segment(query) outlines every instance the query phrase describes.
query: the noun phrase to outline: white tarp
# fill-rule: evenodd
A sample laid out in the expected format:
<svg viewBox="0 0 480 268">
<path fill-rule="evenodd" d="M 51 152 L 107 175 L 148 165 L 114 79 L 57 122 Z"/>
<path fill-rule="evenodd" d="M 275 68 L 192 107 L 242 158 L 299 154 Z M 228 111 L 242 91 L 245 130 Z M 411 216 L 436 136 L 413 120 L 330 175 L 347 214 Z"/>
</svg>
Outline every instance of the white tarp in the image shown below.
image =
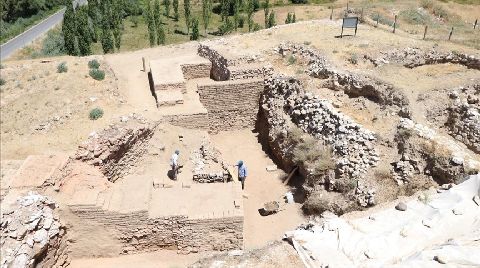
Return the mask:
<svg viewBox="0 0 480 268">
<path fill-rule="evenodd" d="M 307 230 L 301 229 L 286 233 L 286 237 L 300 245 L 299 254 L 308 255 L 309 259 L 307 266 L 312 267 L 380 267 L 438 267 L 441 262 L 445 262 L 447 267 L 480 267 L 480 207 L 473 201 L 473 197 L 480 194 L 480 175 L 476 174 L 461 184 L 439 194 L 433 194 L 426 201 L 412 200 L 406 203 L 409 208 L 405 211 L 399 211 L 392 207 L 372 214 L 366 217 L 349 220 L 342 217 L 333 217 L 326 219 L 322 225 L 315 225 Z"/>
</svg>

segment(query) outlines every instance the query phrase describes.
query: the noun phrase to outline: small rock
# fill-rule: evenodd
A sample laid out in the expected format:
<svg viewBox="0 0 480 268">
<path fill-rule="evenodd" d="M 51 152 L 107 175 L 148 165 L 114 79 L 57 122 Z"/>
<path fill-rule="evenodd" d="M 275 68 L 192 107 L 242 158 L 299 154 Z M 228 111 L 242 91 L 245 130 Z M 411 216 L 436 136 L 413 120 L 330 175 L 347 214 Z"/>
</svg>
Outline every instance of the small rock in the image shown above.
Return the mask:
<svg viewBox="0 0 480 268">
<path fill-rule="evenodd" d="M 464 161 L 465 160 L 459 157 L 453 157 L 452 159 L 452 163 L 456 165 L 462 165 Z"/>
<path fill-rule="evenodd" d="M 400 211 L 406 211 L 407 209 L 407 205 L 405 203 L 401 202 L 399 203 L 395 206 L 395 210 L 396 209 Z"/>
<path fill-rule="evenodd" d="M 455 208 L 451 211 L 456 215 L 462 215 L 464 214 L 464 210 L 461 208 Z"/>
</svg>

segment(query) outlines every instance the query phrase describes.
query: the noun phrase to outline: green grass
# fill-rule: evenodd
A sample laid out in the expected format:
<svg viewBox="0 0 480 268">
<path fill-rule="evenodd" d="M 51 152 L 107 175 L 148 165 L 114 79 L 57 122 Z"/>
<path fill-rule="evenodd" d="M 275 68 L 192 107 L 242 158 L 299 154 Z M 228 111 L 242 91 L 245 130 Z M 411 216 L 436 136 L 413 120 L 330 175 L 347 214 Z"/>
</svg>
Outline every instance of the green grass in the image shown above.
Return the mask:
<svg viewBox="0 0 480 268">
<path fill-rule="evenodd" d="M 1 27 L 0 44 L 4 44 L 12 38 L 20 34 L 36 24 L 50 16 L 59 10 L 62 7 L 57 7 L 53 9 L 46 11 L 40 11 L 39 13 L 28 18 L 20 18 L 15 21 L 16 22 L 10 23 L 2 21 L 1 23 Z"/>
<path fill-rule="evenodd" d="M 430 15 L 421 13 L 419 10 L 413 8 L 409 8 L 409 9 L 401 11 L 398 16 L 405 21 L 410 24 L 416 25 L 420 25 L 429 24 L 431 21 Z"/>
</svg>

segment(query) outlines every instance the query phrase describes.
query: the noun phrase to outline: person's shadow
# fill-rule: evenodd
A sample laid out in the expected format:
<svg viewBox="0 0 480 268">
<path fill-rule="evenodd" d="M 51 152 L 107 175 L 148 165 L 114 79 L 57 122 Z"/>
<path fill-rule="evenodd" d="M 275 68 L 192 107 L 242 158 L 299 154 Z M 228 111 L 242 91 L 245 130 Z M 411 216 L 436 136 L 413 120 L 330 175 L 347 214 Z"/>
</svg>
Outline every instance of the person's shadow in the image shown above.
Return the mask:
<svg viewBox="0 0 480 268">
<path fill-rule="evenodd" d="M 172 180 L 174 180 L 174 171 L 172 170 L 168 170 L 167 172 L 167 176 Z"/>
</svg>

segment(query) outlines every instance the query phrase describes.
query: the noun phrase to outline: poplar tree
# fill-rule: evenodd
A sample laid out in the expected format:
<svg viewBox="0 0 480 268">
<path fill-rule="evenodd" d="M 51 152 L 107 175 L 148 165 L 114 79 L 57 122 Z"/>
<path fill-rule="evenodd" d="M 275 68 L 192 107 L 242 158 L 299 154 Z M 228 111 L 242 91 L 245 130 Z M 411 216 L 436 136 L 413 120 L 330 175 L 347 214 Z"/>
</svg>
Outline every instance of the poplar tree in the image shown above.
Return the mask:
<svg viewBox="0 0 480 268">
<path fill-rule="evenodd" d="M 239 21 L 240 2 L 240 0 L 233 0 L 234 2 L 234 27 L 236 31 L 238 29 Z"/>
<path fill-rule="evenodd" d="M 112 30 L 115 41 L 115 47 L 119 50 L 121 45 L 122 25 L 123 25 L 122 12 L 121 1 L 119 0 L 113 0 L 114 2 L 112 6 L 112 13 L 111 11 L 112 17 Z"/>
<path fill-rule="evenodd" d="M 72 55 L 76 55 L 75 45 L 76 39 L 75 35 L 76 29 L 75 22 L 76 22 L 74 9 L 73 6 L 72 2 L 67 0 L 66 3 L 67 8 L 64 14 L 63 22 L 62 26 L 62 30 L 64 38 L 65 48 L 67 54 Z"/>
<path fill-rule="evenodd" d="M 165 6 L 165 16 L 168 17 L 169 17 L 170 9 L 170 4 L 171 4 L 170 0 L 164 0 L 164 2 L 163 2 Z"/>
<path fill-rule="evenodd" d="M 98 35 L 100 21 L 100 17 L 98 5 L 98 0 L 92 0 L 88 1 L 88 15 L 91 21 L 91 29 L 92 35 L 91 33 L 92 40 L 93 42 L 97 42 L 99 33 Z"/>
<path fill-rule="evenodd" d="M 102 48 L 105 54 L 109 53 L 114 51 L 114 40 L 112 36 L 112 31 L 111 26 L 112 22 L 112 18 L 111 1 L 109 0 L 102 0 L 101 5 L 101 25 L 102 23 L 101 30 L 101 40 Z"/>
<path fill-rule="evenodd" d="M 210 20 L 212 12 L 212 0 L 202 0 L 202 9 L 203 25 L 205 30 L 205 34 L 207 37 L 207 30 Z"/>
<path fill-rule="evenodd" d="M 191 7 L 190 0 L 184 0 L 184 6 L 185 20 L 187 28 L 187 34 L 189 34 L 189 30 L 191 22 Z"/>
<path fill-rule="evenodd" d="M 199 22 L 197 18 L 195 16 L 192 20 L 192 32 L 190 38 L 190 40 L 198 40 L 199 38 Z"/>
<path fill-rule="evenodd" d="M 155 45 L 156 36 L 155 35 L 155 26 L 154 15 L 149 1 L 146 5 L 146 15 L 145 13 L 146 18 L 149 36 L 149 40 L 150 44 L 151 47 Z"/>
<path fill-rule="evenodd" d="M 269 21 L 269 0 L 265 0 L 267 1 L 264 4 L 264 17 L 265 29 L 270 28 Z"/>
<path fill-rule="evenodd" d="M 81 6 L 76 9 L 75 15 L 77 27 L 76 28 L 76 34 L 78 41 L 79 54 L 83 56 L 91 54 L 91 44 L 92 40 L 91 35 L 91 31 L 89 27 L 88 15 L 87 6 Z"/>
<path fill-rule="evenodd" d="M 230 8 L 230 4 L 229 0 L 221 0 L 221 18 L 224 23 L 226 21 L 224 20 L 228 17 Z"/>
<path fill-rule="evenodd" d="M 275 14 L 273 10 L 272 12 L 270 12 L 268 20 L 268 24 L 269 28 L 274 27 L 276 25 L 275 18 Z"/>
<path fill-rule="evenodd" d="M 253 19 L 254 7 L 254 0 L 247 0 L 247 16 L 249 32 L 251 32 L 253 29 L 254 24 Z"/>
<path fill-rule="evenodd" d="M 179 19 L 179 0 L 173 0 L 172 5 L 173 3 L 174 17 L 177 22 Z"/>
</svg>

